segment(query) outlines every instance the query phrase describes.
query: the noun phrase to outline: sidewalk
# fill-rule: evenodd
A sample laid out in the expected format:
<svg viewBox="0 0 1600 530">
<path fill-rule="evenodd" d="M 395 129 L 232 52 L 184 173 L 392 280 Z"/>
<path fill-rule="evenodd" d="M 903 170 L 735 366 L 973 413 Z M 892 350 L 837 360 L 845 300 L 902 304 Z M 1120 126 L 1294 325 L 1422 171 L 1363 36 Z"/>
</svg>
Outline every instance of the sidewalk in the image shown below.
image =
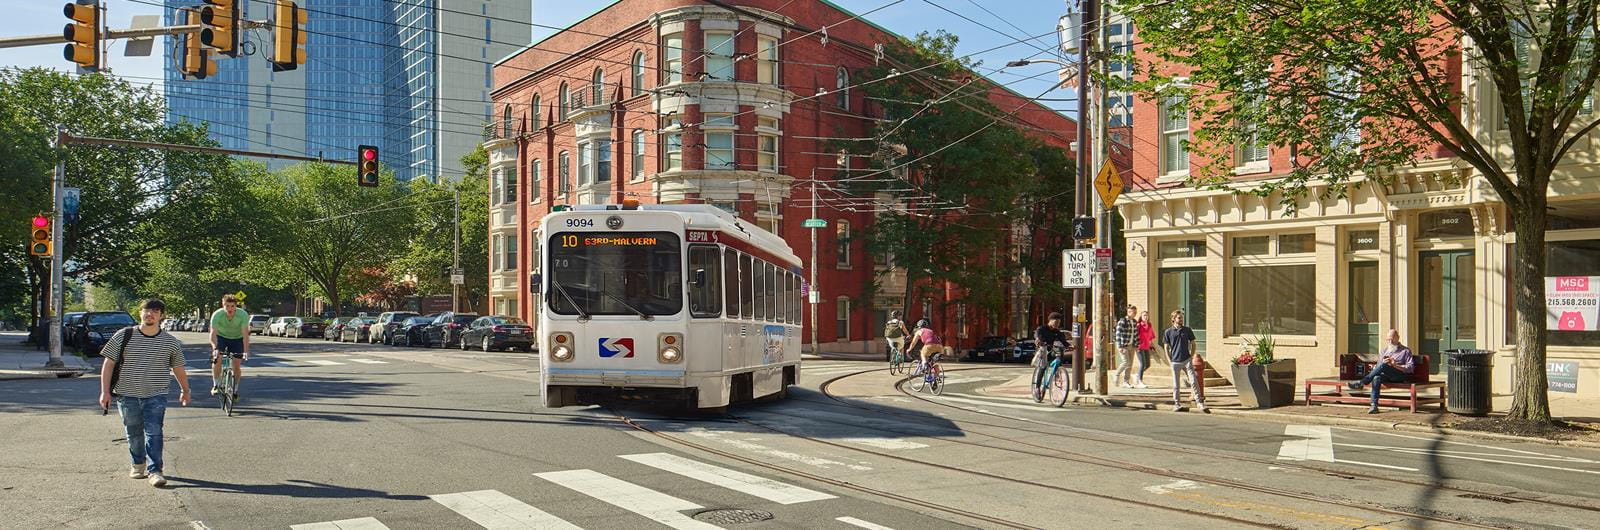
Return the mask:
<svg viewBox="0 0 1600 530">
<path fill-rule="evenodd" d="M 1494 412 L 1486 418 L 1462 416 L 1445 411 L 1429 410 L 1412 413 L 1405 409 L 1383 407 L 1379 414 L 1366 414 L 1366 405 L 1321 404 L 1306 406 L 1298 388 L 1296 404 L 1270 409 L 1247 409 L 1242 406 L 1235 388 L 1231 386 L 1206 388 L 1206 403 L 1211 413 L 1338 426 L 1452 434 L 1593 448 L 1600 448 L 1600 399 L 1549 395 L 1552 416 L 1588 429 L 1555 439 L 1549 437 L 1506 434 L 1456 428 L 1461 425 L 1502 416 L 1511 406 L 1512 398 L 1508 395 L 1494 396 Z M 1108 406 L 1167 411 L 1172 402 L 1171 385 L 1153 386 L 1147 389 L 1112 388 L 1108 396 L 1073 394 L 1069 401 L 1082 406 Z M 1007 398 L 1031 398 L 1030 376 L 1021 376 L 1003 384 L 980 389 L 980 393 Z M 1181 394 L 1190 413 L 1198 413 L 1192 406 L 1191 388 L 1185 388 Z"/>
<path fill-rule="evenodd" d="M 0 380 L 69 377 L 75 377 L 98 370 L 99 364 L 87 361 L 69 352 L 64 351 L 62 358 L 65 368 L 44 368 L 49 358 L 48 351 L 35 349 L 30 345 L 23 345 L 26 332 L 0 332 Z"/>
</svg>

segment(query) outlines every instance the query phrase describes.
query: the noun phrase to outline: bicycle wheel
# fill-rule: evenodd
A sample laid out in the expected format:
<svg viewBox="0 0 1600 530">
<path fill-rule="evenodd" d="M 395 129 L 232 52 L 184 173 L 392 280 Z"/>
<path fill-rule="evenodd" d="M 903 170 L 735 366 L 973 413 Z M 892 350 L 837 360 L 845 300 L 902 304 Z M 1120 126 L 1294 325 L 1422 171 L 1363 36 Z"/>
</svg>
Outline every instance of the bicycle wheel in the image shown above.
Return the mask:
<svg viewBox="0 0 1600 530">
<path fill-rule="evenodd" d="M 1056 407 L 1064 406 L 1065 402 L 1067 401 L 1070 389 L 1070 376 L 1069 372 L 1058 368 L 1054 372 L 1049 383 L 1052 394 L 1052 401 Z"/>
<path fill-rule="evenodd" d="M 919 374 L 913 374 L 913 375 L 910 381 L 910 385 L 913 391 L 920 392 L 926 387 L 926 378 Z"/>
<path fill-rule="evenodd" d="M 1030 384 L 1031 388 L 1031 398 L 1037 403 L 1042 403 L 1044 400 L 1044 394 L 1045 388 L 1040 384 L 1042 372 L 1046 371 L 1046 367 L 1035 367 L 1033 374 L 1034 374 Z"/>
<path fill-rule="evenodd" d="M 929 386 L 931 391 L 934 395 L 940 395 L 945 387 L 945 374 L 940 366 L 936 365 L 933 369 L 934 374 L 931 382 Z"/>
<path fill-rule="evenodd" d="M 892 354 L 889 368 L 891 375 L 898 375 L 904 371 L 903 355 L 898 350 Z"/>
<path fill-rule="evenodd" d="M 233 384 L 231 372 L 231 367 L 225 363 L 222 370 L 222 376 L 221 391 L 219 394 L 219 399 L 222 409 L 226 416 L 231 416 L 233 405 L 233 398 L 232 396 Z"/>
</svg>

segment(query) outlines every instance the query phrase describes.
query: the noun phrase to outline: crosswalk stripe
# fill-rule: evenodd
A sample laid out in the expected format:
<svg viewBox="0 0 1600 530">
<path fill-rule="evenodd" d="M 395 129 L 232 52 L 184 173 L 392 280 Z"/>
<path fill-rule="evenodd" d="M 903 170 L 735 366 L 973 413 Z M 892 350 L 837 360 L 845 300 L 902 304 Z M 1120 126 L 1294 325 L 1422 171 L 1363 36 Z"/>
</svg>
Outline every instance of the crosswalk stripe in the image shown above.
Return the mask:
<svg viewBox="0 0 1600 530">
<path fill-rule="evenodd" d="M 847 517 L 839 517 L 835 520 L 851 525 L 871 530 L 893 530 L 892 528 L 880 525 L 852 517 L 845 516 Z"/>
<path fill-rule="evenodd" d="M 344 363 L 328 360 L 304 360 L 303 362 L 326 366 L 334 366 L 343 365 Z"/>
<path fill-rule="evenodd" d="M 832 495 L 728 469 L 665 453 L 652 453 L 648 454 L 622 455 L 622 458 L 700 481 L 738 491 L 784 505 L 836 498 Z"/>
<path fill-rule="evenodd" d="M 262 363 L 263 365 L 273 367 L 291 367 L 300 366 L 291 362 L 283 361 L 267 361 Z"/>
<path fill-rule="evenodd" d="M 428 496 L 433 500 L 488 529 L 524 529 L 529 528 L 559 530 L 579 530 L 579 527 L 535 507 L 517 500 L 496 490 L 483 490 L 470 492 L 434 495 Z"/>
<path fill-rule="evenodd" d="M 390 528 L 371 516 L 362 518 L 294 525 L 291 526 L 291 530 L 386 530 Z"/>
<path fill-rule="evenodd" d="M 679 512 L 700 509 L 699 505 L 593 471 L 585 469 L 567 471 L 538 473 L 534 475 L 541 478 L 643 516 L 673 528 L 686 529 L 718 529 L 719 527 L 695 520 Z"/>
<path fill-rule="evenodd" d="M 388 364 L 387 361 L 383 361 L 368 359 L 349 359 L 350 361 L 359 363 L 368 364 Z"/>
</svg>

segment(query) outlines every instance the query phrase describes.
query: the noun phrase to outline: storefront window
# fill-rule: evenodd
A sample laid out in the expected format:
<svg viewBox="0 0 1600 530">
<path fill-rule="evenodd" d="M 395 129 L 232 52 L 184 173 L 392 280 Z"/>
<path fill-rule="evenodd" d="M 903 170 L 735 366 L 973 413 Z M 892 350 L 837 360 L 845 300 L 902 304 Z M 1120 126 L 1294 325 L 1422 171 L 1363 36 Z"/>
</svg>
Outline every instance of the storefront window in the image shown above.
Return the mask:
<svg viewBox="0 0 1600 530">
<path fill-rule="evenodd" d="M 1276 335 L 1315 335 L 1316 278 L 1314 265 L 1304 265 L 1235 267 L 1233 282 L 1233 330 L 1235 334 L 1248 335 L 1269 330 Z"/>
<path fill-rule="evenodd" d="M 1252 236 L 1248 237 L 1237 237 L 1233 239 L 1233 255 L 1238 256 L 1262 256 L 1270 254 L 1270 236 Z"/>
<path fill-rule="evenodd" d="M 1279 254 L 1306 253 L 1314 253 L 1316 244 L 1315 234 L 1311 233 L 1301 233 L 1299 234 L 1284 234 L 1279 236 Z"/>
<path fill-rule="evenodd" d="M 1600 276 L 1600 238 L 1589 240 L 1553 241 L 1546 243 L 1546 277 L 1567 276 Z M 1514 344 L 1516 331 L 1515 324 L 1515 295 L 1514 286 L 1517 282 L 1519 271 L 1515 264 L 1516 245 L 1507 245 L 1507 255 L 1512 281 L 1507 282 L 1505 292 L 1506 300 L 1505 319 L 1507 332 L 1505 341 L 1509 344 Z M 1600 346 L 1600 331 L 1565 331 L 1552 329 L 1548 331 L 1548 344 L 1552 346 Z M 1594 323 L 1584 322 L 1592 327 Z"/>
<path fill-rule="evenodd" d="M 1184 241 L 1167 241 L 1158 243 L 1158 259 L 1183 258 L 1205 257 L 1205 242 L 1198 240 L 1188 240 Z"/>
<path fill-rule="evenodd" d="M 1420 228 L 1417 233 L 1417 239 L 1423 239 L 1462 237 L 1473 237 L 1473 223 L 1470 213 L 1464 209 L 1454 209 L 1424 213 L 1420 217 Z"/>
</svg>

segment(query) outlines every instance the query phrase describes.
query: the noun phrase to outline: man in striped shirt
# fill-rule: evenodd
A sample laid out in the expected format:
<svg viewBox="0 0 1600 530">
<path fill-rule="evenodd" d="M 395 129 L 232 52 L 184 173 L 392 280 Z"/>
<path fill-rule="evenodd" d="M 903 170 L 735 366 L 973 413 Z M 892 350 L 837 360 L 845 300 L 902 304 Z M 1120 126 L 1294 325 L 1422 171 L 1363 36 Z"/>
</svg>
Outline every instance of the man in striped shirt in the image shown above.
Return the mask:
<svg viewBox="0 0 1600 530">
<path fill-rule="evenodd" d="M 180 387 L 180 403 L 186 407 L 192 399 L 185 369 L 181 342 L 158 326 L 164 315 L 164 304 L 160 300 L 148 299 L 141 306 L 141 326 L 118 331 L 104 346 L 100 402 L 102 408 L 108 408 L 115 398 L 128 440 L 132 465 L 129 476 L 136 479 L 148 477 L 151 486 L 160 487 L 166 484 L 162 469 L 163 422 L 172 375 L 176 377 Z M 112 381 L 114 373 L 116 378 L 115 387 Z"/>
</svg>

